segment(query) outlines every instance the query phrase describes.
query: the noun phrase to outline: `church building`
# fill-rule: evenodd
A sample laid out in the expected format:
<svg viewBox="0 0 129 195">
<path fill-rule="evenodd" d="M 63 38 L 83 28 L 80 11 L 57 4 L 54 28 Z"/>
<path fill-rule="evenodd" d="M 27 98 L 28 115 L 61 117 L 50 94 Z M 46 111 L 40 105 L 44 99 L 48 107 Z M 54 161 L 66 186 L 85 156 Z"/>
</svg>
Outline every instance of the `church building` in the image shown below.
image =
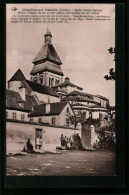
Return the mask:
<svg viewBox="0 0 129 195">
<path fill-rule="evenodd" d="M 52 35 L 48 27 L 44 37 L 44 43 L 36 56 L 33 61 L 33 67 L 30 73 L 30 80 L 27 80 L 21 70 L 19 68 L 16 72 L 8 82 L 8 89 L 19 93 L 23 101 L 25 102 L 26 96 L 35 98 L 38 105 L 55 103 L 62 102 L 69 102 L 71 105 L 71 107 L 78 116 L 82 112 L 86 113 L 86 118 L 93 116 L 98 119 L 101 112 L 106 113 L 108 112 L 109 103 L 108 99 L 102 96 L 98 95 L 94 95 L 88 94 L 83 92 L 83 88 L 71 82 L 67 76 L 64 80 L 64 75 L 61 66 L 62 66 L 62 62 L 55 49 L 52 43 Z M 57 104 L 58 106 L 62 104 Z M 34 109 L 32 108 L 30 111 Z M 90 113 L 94 112 L 94 114 Z"/>
</svg>

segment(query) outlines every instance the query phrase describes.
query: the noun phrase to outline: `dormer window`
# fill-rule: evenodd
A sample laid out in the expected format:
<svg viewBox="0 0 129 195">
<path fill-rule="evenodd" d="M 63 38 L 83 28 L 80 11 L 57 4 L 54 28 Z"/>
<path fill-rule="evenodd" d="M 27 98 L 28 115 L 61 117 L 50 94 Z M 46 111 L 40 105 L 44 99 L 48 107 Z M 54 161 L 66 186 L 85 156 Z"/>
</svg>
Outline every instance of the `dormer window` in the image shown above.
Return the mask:
<svg viewBox="0 0 129 195">
<path fill-rule="evenodd" d="M 23 102 L 19 102 L 21 103 L 17 103 L 22 107 L 24 106 L 24 103 Z"/>
</svg>

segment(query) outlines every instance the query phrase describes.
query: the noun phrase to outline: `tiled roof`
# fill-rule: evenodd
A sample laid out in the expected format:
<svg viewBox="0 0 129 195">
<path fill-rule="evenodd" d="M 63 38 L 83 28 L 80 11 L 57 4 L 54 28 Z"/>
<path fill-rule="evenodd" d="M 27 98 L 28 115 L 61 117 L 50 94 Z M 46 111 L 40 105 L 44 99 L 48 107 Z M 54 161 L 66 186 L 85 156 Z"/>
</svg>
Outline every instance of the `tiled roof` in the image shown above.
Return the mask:
<svg viewBox="0 0 129 195">
<path fill-rule="evenodd" d="M 37 62 L 38 61 L 45 60 L 49 60 L 56 63 L 56 64 L 61 65 L 62 63 L 55 49 L 52 44 L 48 43 L 46 44 L 44 44 L 41 48 L 34 60 L 33 63 Z"/>
<path fill-rule="evenodd" d="M 100 95 L 95 95 L 95 96 L 105 100 L 110 100 L 105 97 Z"/>
<path fill-rule="evenodd" d="M 87 107 L 87 106 L 81 103 L 76 103 L 71 105 L 73 106 L 71 107 L 78 106 L 82 106 Z"/>
<path fill-rule="evenodd" d="M 89 105 L 89 109 L 93 110 L 102 111 L 107 111 L 107 109 L 103 107 L 102 107 L 99 105 Z"/>
<path fill-rule="evenodd" d="M 32 110 L 32 106 L 36 106 L 37 104 L 36 100 L 35 100 L 34 96 L 26 95 L 26 101 L 23 101 L 19 93 L 15 91 L 10 90 L 6 90 L 6 106 L 8 109 L 19 110 L 29 112 Z M 22 103 L 23 105 L 22 107 L 19 103 Z"/>
<path fill-rule="evenodd" d="M 17 102 L 22 102 L 23 101 L 19 93 L 15 91 L 11 90 L 8 90 L 7 88 L 6 93 L 6 97 L 8 101 L 8 99 L 11 100 L 15 100 Z"/>
<path fill-rule="evenodd" d="M 56 115 L 60 114 L 63 109 L 68 103 L 69 102 L 59 102 L 55 103 L 50 103 L 50 112 L 48 113 L 46 113 L 46 104 L 38 105 L 33 108 L 33 112 L 32 110 L 28 115 L 29 117 L 34 116 L 41 116 L 52 115 Z"/>
<path fill-rule="evenodd" d="M 55 86 L 52 87 L 55 88 L 63 86 L 69 86 L 76 87 L 81 90 L 84 89 L 74 84 L 69 81 L 64 81 L 64 82 Z"/>
<path fill-rule="evenodd" d="M 44 71 L 50 71 L 50 72 L 58 74 L 62 76 L 64 75 L 62 71 L 60 66 L 48 61 L 46 61 L 46 62 L 35 65 L 30 73 L 30 74 L 34 75 L 32 74 L 38 73 Z"/>
<path fill-rule="evenodd" d="M 38 83 L 27 80 L 25 81 L 32 90 L 33 91 L 40 93 L 49 95 L 57 97 L 60 97 L 58 95 L 52 88 Z"/>
<path fill-rule="evenodd" d="M 86 102 L 97 103 L 95 101 L 87 97 L 81 96 L 67 96 L 60 101 L 73 101 L 82 102 Z"/>
<path fill-rule="evenodd" d="M 19 68 L 16 72 L 8 82 L 11 81 L 22 81 L 26 79 L 24 75 L 20 69 Z"/>
</svg>

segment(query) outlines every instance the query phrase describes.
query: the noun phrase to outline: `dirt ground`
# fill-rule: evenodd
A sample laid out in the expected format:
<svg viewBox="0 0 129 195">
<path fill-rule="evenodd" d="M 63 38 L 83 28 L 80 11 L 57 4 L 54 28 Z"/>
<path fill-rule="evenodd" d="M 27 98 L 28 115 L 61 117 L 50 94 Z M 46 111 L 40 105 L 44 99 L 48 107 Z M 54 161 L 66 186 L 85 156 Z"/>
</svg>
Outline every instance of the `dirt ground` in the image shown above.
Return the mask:
<svg viewBox="0 0 129 195">
<path fill-rule="evenodd" d="M 8 175 L 15 176 L 30 175 L 35 176 L 33 175 L 42 176 L 104 176 L 115 175 L 115 155 L 113 152 L 109 151 L 72 151 L 68 150 L 70 151 L 63 151 L 62 153 L 58 154 L 47 153 L 43 154 L 31 154 L 15 156 L 7 157 L 6 162 L 6 174 Z"/>
</svg>

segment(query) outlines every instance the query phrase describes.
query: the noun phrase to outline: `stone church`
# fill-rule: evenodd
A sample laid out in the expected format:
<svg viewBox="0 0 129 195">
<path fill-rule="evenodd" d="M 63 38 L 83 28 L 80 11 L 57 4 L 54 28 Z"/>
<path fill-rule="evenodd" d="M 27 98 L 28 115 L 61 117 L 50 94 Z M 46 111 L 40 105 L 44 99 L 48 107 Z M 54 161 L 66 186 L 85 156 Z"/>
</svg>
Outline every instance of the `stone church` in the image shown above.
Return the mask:
<svg viewBox="0 0 129 195">
<path fill-rule="evenodd" d="M 83 88 L 71 82 L 69 78 L 64 76 L 62 69 L 62 62 L 55 49 L 52 43 L 52 35 L 48 27 L 44 37 L 44 43 L 36 56 L 33 61 L 33 67 L 30 73 L 30 80 L 27 80 L 21 70 L 19 68 L 16 72 L 8 82 L 7 99 L 11 98 L 16 101 L 15 104 L 14 109 L 18 109 L 22 111 L 26 111 L 25 107 L 29 104 L 29 110 L 27 110 L 27 116 L 32 116 L 27 120 L 33 120 L 34 114 L 28 115 L 28 113 L 36 108 L 33 106 L 39 105 L 57 103 L 57 107 L 61 106 L 65 102 L 70 102 L 70 107 L 73 116 L 75 114 L 79 116 L 81 113 L 85 113 L 85 118 L 93 117 L 91 118 L 99 118 L 101 114 L 106 114 L 109 110 L 109 100 L 102 96 L 98 95 L 94 95 L 83 92 Z M 22 100 L 21 102 L 17 102 L 17 98 L 13 98 L 10 94 L 17 95 L 19 94 Z M 27 96 L 34 100 L 27 102 Z M 10 109 L 11 104 L 10 106 L 9 102 L 7 108 Z M 11 90 L 17 93 L 9 92 Z M 60 125 L 62 124 L 57 123 Z M 35 115 L 38 116 L 38 114 Z"/>
</svg>

